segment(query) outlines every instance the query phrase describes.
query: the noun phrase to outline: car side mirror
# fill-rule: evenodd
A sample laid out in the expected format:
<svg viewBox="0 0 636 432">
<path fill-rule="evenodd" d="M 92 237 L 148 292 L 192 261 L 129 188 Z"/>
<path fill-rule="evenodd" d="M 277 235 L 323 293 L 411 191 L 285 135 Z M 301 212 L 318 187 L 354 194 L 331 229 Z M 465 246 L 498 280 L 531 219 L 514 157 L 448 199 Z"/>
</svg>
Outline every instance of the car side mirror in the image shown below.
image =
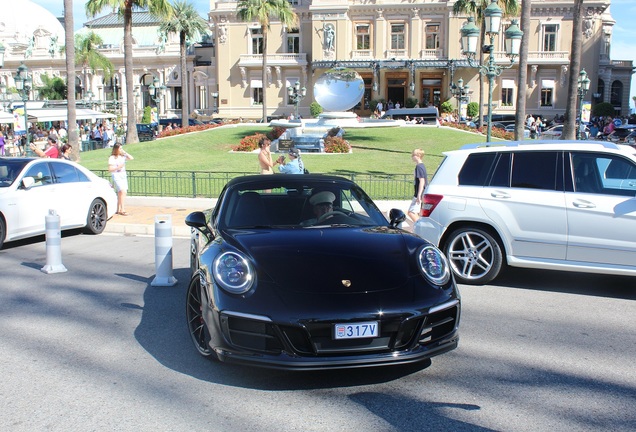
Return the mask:
<svg viewBox="0 0 636 432">
<path fill-rule="evenodd" d="M 402 210 L 393 208 L 395 209 L 390 210 L 389 214 L 390 222 L 390 226 L 393 228 L 397 228 L 400 224 L 406 220 L 406 216 L 404 212 Z"/>
<path fill-rule="evenodd" d="M 196 211 L 191 213 L 186 216 L 185 221 L 185 225 L 201 230 L 207 229 L 207 223 L 206 218 L 204 213 L 200 211 Z"/>
<path fill-rule="evenodd" d="M 22 185 L 24 189 L 28 189 L 32 187 L 35 183 L 35 181 L 33 177 L 29 176 L 28 177 L 24 177 L 22 180 Z"/>
</svg>

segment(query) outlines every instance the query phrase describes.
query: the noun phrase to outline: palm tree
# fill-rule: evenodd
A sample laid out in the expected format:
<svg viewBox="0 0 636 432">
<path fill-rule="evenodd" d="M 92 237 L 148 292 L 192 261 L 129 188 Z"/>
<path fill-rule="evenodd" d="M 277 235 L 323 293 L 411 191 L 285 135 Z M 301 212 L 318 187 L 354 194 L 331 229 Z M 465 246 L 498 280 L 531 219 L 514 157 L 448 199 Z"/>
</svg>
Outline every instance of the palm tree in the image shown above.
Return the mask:
<svg viewBox="0 0 636 432">
<path fill-rule="evenodd" d="M 266 100 L 267 78 L 267 37 L 271 18 L 279 18 L 282 24 L 288 27 L 293 28 L 297 26 L 299 20 L 297 15 L 293 10 L 288 0 L 239 0 L 237 7 L 237 17 L 242 21 L 256 21 L 260 24 L 262 33 L 262 83 L 263 87 L 262 100 L 262 121 L 265 122 L 267 118 L 267 104 Z"/>
<path fill-rule="evenodd" d="M 126 92 L 127 110 L 127 132 L 126 143 L 135 143 L 139 141 L 136 126 L 135 111 L 133 89 L 133 69 L 134 67 L 132 45 L 132 14 L 133 8 L 148 9 L 151 14 L 159 18 L 165 18 L 170 16 L 172 12 L 170 5 L 167 0 L 88 0 L 85 7 L 87 15 L 93 17 L 104 10 L 115 10 L 123 16 L 124 26 L 124 61 Z"/>
<path fill-rule="evenodd" d="M 74 160 L 79 160 L 80 143 L 76 117 L 75 77 L 75 57 L 74 34 L 73 7 L 73 0 L 64 0 L 64 13 L 66 68 L 67 85 L 67 116 L 68 142 L 71 146 L 71 158 Z"/>
<path fill-rule="evenodd" d="M 483 12 L 491 2 L 491 0 L 457 0 L 453 6 L 453 15 L 465 14 L 474 15 L 476 23 L 480 26 L 480 39 L 485 46 L 485 24 Z M 503 11 L 504 15 L 516 15 L 518 10 L 518 4 L 517 0 L 499 0 L 498 3 Z M 483 101 L 484 97 L 483 93 L 484 81 L 482 75 L 479 73 L 479 125 L 483 127 Z M 479 64 L 484 64 L 484 53 L 480 49 L 479 56 Z M 494 56 L 494 53 L 489 54 Z"/>
<path fill-rule="evenodd" d="M 105 56 L 97 50 L 99 46 L 103 44 L 103 39 L 97 34 L 92 31 L 86 34 L 79 34 L 75 36 L 75 61 L 76 65 L 81 65 L 84 73 L 84 85 L 86 89 L 90 89 L 87 77 L 88 69 L 94 74 L 96 70 L 102 70 L 105 81 L 113 75 L 114 67 L 111 61 Z"/>
<path fill-rule="evenodd" d="M 584 10 L 583 5 L 583 0 L 575 0 L 573 10 L 573 21 L 572 38 L 569 70 L 570 72 L 568 82 L 568 91 L 566 105 L 565 119 L 563 127 L 563 131 L 560 139 L 565 140 L 575 140 L 576 132 L 577 102 L 579 73 L 581 62 L 582 45 L 583 14 Z"/>
<path fill-rule="evenodd" d="M 164 21 L 158 30 L 167 38 L 169 33 L 179 33 L 180 53 L 181 82 L 182 92 L 182 121 L 185 126 L 189 118 L 188 82 L 186 68 L 186 44 L 187 40 L 197 40 L 207 32 L 207 23 L 198 13 L 193 5 L 183 0 L 177 0 L 172 6 L 173 10 L 171 18 Z"/>
<path fill-rule="evenodd" d="M 37 89 L 40 97 L 49 100 L 62 100 L 66 99 L 67 90 L 67 86 L 64 80 L 58 77 L 52 78 L 45 74 L 41 76 L 41 80 L 44 85 Z"/>
<path fill-rule="evenodd" d="M 518 141 L 524 138 L 526 103 L 527 97 L 526 93 L 527 85 L 527 70 L 529 43 L 531 35 L 530 29 L 531 17 L 531 0 L 523 0 L 521 7 L 521 13 L 520 28 L 523 32 L 523 36 L 521 41 L 519 58 L 517 91 L 515 127 L 514 135 L 514 139 Z"/>
</svg>

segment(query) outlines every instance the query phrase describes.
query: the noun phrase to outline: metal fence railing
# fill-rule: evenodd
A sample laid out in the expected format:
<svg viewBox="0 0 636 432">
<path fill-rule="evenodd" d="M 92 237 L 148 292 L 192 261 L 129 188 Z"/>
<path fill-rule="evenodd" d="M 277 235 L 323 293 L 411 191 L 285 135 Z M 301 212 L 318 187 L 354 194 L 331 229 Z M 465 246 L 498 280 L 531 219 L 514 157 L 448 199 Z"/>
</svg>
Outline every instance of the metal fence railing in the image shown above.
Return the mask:
<svg viewBox="0 0 636 432">
<path fill-rule="evenodd" d="M 253 174 L 242 172 L 219 172 L 128 170 L 129 195 L 134 196 L 177 197 L 202 198 L 214 198 L 218 197 L 225 184 L 233 178 Z M 351 179 L 359 185 L 375 200 L 406 200 L 411 198 L 413 194 L 413 174 L 380 175 L 362 174 L 337 174 L 343 177 Z M 105 179 L 110 179 L 110 173 L 106 170 L 96 170 L 96 174 Z"/>
</svg>

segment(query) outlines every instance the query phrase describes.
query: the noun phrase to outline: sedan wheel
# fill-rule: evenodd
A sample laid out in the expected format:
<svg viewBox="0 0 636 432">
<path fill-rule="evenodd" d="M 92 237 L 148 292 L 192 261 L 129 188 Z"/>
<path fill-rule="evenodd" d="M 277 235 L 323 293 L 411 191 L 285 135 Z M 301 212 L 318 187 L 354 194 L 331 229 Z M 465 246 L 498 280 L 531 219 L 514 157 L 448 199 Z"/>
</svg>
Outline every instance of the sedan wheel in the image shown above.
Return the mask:
<svg viewBox="0 0 636 432">
<path fill-rule="evenodd" d="M 190 283 L 187 293 L 186 306 L 186 314 L 189 332 L 193 342 L 197 350 L 202 356 L 207 357 L 212 356 L 213 352 L 209 345 L 210 337 L 202 313 L 202 292 L 198 275 L 195 276 Z"/>
<path fill-rule="evenodd" d="M 450 235 L 446 244 L 445 251 L 456 279 L 459 283 L 480 285 L 488 283 L 497 277 L 503 267 L 502 249 L 498 242 L 486 231 L 476 228 L 465 227 L 455 230 Z"/>
<path fill-rule="evenodd" d="M 94 199 L 90 206 L 87 217 L 87 224 L 85 228 L 85 231 L 92 234 L 101 234 L 104 230 L 106 226 L 107 220 L 107 211 L 106 206 L 102 200 L 98 199 Z"/>
</svg>

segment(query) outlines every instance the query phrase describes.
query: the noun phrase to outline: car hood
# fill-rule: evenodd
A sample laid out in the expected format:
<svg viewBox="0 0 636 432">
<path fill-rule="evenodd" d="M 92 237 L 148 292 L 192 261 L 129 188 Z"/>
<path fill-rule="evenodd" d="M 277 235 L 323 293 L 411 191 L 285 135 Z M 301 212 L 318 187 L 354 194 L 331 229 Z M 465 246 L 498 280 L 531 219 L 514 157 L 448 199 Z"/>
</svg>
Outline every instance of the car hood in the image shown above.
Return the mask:
<svg viewBox="0 0 636 432">
<path fill-rule="evenodd" d="M 251 257 L 256 267 L 259 277 L 266 277 L 282 289 L 298 292 L 315 293 L 342 293 L 345 288 L 347 293 L 374 292 L 394 289 L 405 284 L 410 274 L 414 251 L 409 252 L 409 247 L 401 231 L 385 227 L 375 228 L 311 228 L 288 230 L 228 230 L 228 241 Z"/>
</svg>

